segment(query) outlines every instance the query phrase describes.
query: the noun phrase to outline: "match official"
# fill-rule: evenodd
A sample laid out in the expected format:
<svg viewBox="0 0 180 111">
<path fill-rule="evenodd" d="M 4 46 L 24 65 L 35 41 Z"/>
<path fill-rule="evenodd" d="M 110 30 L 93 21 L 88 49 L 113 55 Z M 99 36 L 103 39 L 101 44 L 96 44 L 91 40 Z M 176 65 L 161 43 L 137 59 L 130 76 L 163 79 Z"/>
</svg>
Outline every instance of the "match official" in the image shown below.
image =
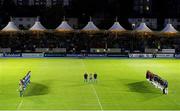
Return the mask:
<svg viewBox="0 0 180 111">
<path fill-rule="evenodd" d="M 94 73 L 93 77 L 94 75 L 94 82 L 97 82 L 97 73 Z"/>
<path fill-rule="evenodd" d="M 91 72 L 89 75 L 89 82 L 92 82 L 93 76 Z"/>
<path fill-rule="evenodd" d="M 88 74 L 86 72 L 84 75 L 84 82 L 88 82 Z"/>
</svg>

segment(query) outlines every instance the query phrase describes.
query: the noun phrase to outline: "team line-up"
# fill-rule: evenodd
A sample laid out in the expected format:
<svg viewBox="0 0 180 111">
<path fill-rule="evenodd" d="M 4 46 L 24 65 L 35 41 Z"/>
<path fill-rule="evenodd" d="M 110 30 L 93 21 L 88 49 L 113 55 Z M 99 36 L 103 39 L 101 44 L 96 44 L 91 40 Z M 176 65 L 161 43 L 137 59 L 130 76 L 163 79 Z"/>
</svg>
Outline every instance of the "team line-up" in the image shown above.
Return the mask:
<svg viewBox="0 0 180 111">
<path fill-rule="evenodd" d="M 162 79 L 161 77 L 155 74 L 154 74 L 148 70 L 146 73 L 146 79 L 157 88 L 161 89 L 163 93 L 164 94 L 168 94 L 168 84 L 167 80 Z M 20 79 L 19 84 L 19 91 L 20 97 L 23 97 L 25 91 L 27 87 L 30 84 L 31 80 L 30 82 L 31 75 L 31 71 L 29 71 L 23 79 Z M 91 74 L 93 73 L 89 73 L 89 74 L 85 72 L 83 76 L 85 84 L 86 83 L 97 83 L 97 77 L 98 77 L 97 73 Z"/>
</svg>

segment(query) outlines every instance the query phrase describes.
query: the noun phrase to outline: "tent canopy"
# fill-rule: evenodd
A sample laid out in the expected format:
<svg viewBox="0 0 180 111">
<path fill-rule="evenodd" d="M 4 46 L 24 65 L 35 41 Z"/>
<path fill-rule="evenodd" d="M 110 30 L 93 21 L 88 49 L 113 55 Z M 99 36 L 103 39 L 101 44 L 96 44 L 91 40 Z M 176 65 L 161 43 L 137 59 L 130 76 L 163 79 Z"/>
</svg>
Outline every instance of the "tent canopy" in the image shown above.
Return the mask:
<svg viewBox="0 0 180 111">
<path fill-rule="evenodd" d="M 99 27 L 98 29 L 97 27 L 92 21 L 90 16 L 90 21 L 88 23 L 82 30 L 83 31 L 91 32 L 92 30 L 92 32 L 95 31 L 99 31 Z"/>
<path fill-rule="evenodd" d="M 138 27 L 134 30 L 137 32 L 152 32 L 152 30 L 147 26 L 145 22 L 141 22 L 143 23 L 140 23 L 139 27 Z"/>
<path fill-rule="evenodd" d="M 98 30 L 97 25 L 96 27 L 92 21 L 88 22 L 88 24 L 81 30 L 84 31 L 99 31 L 99 28 Z"/>
<path fill-rule="evenodd" d="M 35 23 L 29 30 L 32 31 L 45 31 L 46 29 L 41 23 L 39 20 L 39 17 L 37 17 L 37 19 Z"/>
<path fill-rule="evenodd" d="M 73 28 L 66 22 L 68 21 L 63 20 L 65 21 L 61 21 L 63 22 L 55 29 L 58 31 L 63 31 L 61 32 L 66 31 L 64 32 L 69 31 L 73 31 Z"/>
<path fill-rule="evenodd" d="M 114 23 L 110 29 L 109 30 L 109 31 L 114 32 L 119 32 L 126 31 L 120 24 L 120 23 L 116 21 L 115 23 L 114 21 Z"/>
<path fill-rule="evenodd" d="M 171 25 L 173 24 L 168 23 L 165 27 L 161 32 L 164 33 L 177 33 L 178 31 Z"/>
<path fill-rule="evenodd" d="M 12 20 L 12 17 L 10 21 L 2 30 L 2 31 L 7 32 L 16 32 L 21 31 L 19 29 Z"/>
</svg>

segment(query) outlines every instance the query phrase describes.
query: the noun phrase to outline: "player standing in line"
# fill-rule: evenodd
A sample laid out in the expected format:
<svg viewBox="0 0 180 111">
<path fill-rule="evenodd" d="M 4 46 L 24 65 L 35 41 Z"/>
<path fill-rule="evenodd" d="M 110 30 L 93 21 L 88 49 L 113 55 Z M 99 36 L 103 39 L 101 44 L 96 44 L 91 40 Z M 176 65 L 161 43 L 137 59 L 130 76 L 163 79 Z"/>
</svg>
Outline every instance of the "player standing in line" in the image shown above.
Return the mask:
<svg viewBox="0 0 180 111">
<path fill-rule="evenodd" d="M 93 77 L 94 75 L 94 82 L 97 82 L 97 73 L 94 73 Z"/>
<path fill-rule="evenodd" d="M 24 96 L 23 95 L 24 85 L 23 80 L 20 80 L 19 87 L 19 89 L 20 97 Z"/>
<path fill-rule="evenodd" d="M 157 83 L 158 79 L 158 76 L 156 75 L 154 75 L 154 80 L 153 78 L 154 85 L 157 89 L 158 87 L 158 81 Z"/>
<path fill-rule="evenodd" d="M 149 78 L 150 74 L 150 72 L 149 69 L 146 73 L 146 78 L 149 82 L 149 80 L 150 76 Z"/>
<path fill-rule="evenodd" d="M 166 90 L 164 80 L 163 83 L 162 88 L 163 94 L 166 94 Z"/>
<path fill-rule="evenodd" d="M 84 75 L 84 82 L 88 82 L 88 74 L 86 72 Z"/>
<path fill-rule="evenodd" d="M 165 94 L 168 94 L 168 82 L 166 81 L 164 81 L 164 88 L 165 92 L 164 90 Z"/>
<path fill-rule="evenodd" d="M 91 72 L 89 75 L 89 82 L 92 82 L 93 76 Z"/>
<path fill-rule="evenodd" d="M 23 97 L 23 86 L 21 84 L 19 87 L 20 97 Z"/>
</svg>

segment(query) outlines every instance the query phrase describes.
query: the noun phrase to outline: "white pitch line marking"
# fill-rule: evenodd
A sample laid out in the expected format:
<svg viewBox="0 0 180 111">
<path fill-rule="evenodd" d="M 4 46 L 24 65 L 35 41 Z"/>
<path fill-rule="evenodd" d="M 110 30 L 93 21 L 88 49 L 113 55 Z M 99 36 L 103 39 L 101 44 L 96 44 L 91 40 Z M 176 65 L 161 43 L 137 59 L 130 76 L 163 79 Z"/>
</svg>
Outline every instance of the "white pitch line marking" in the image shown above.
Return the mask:
<svg viewBox="0 0 180 111">
<path fill-rule="evenodd" d="M 23 103 L 23 99 L 21 99 L 21 101 L 18 106 L 17 109 L 18 111 L 20 109 Z"/>
<path fill-rule="evenodd" d="M 91 85 L 92 88 L 94 93 L 95 94 L 98 101 L 99 105 L 101 109 L 101 111 L 103 111 L 102 105 L 100 101 L 99 97 L 95 88 L 94 89 L 94 85 Z"/>
<path fill-rule="evenodd" d="M 99 97 L 96 90 L 92 84 L 91 86 L 96 97 L 101 110 L 102 111 L 103 111 L 102 105 L 100 101 Z M 85 70 L 86 72 L 87 70 L 87 69 L 83 60 L 81 59 L 82 64 Z"/>
</svg>

